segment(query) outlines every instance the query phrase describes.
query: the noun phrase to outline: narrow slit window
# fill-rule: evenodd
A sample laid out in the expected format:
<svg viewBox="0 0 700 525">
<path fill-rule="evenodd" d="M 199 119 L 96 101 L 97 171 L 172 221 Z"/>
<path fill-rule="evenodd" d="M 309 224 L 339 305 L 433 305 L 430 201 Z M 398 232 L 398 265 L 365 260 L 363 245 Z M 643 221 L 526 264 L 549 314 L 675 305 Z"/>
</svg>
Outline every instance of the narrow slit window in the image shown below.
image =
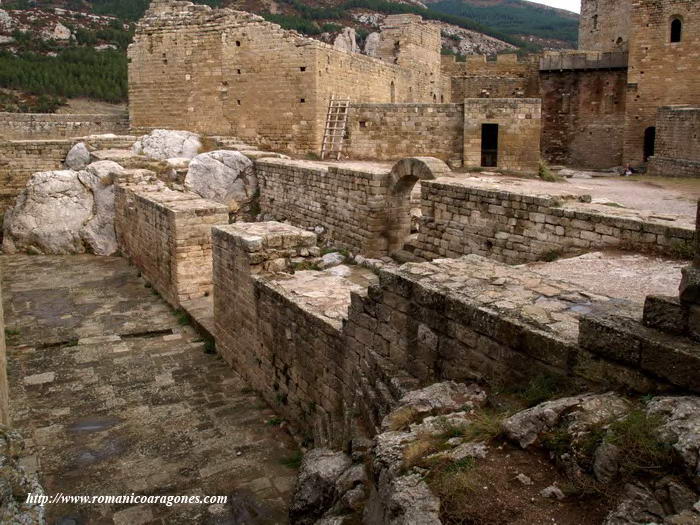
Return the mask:
<svg viewBox="0 0 700 525">
<path fill-rule="evenodd" d="M 683 23 L 681 19 L 677 17 L 672 19 L 671 24 L 671 43 L 678 43 L 682 41 Z"/>
</svg>

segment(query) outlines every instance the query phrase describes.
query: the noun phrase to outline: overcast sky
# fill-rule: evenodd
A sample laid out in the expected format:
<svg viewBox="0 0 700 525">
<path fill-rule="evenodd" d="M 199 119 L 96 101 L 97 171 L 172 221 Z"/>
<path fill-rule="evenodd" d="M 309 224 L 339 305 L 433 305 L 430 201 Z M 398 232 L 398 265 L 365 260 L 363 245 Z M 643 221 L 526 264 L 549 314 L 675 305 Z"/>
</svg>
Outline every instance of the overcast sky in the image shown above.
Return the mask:
<svg viewBox="0 0 700 525">
<path fill-rule="evenodd" d="M 532 0 L 538 3 L 545 4 L 551 6 L 564 9 L 578 13 L 580 12 L 580 8 L 581 0 Z"/>
</svg>

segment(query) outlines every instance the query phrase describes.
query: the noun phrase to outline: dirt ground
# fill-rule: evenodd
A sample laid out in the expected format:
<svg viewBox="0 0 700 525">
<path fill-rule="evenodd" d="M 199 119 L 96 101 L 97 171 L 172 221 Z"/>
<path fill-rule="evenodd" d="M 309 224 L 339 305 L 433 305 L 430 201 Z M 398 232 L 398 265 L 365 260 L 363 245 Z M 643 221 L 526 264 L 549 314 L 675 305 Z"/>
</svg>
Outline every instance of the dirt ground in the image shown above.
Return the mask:
<svg viewBox="0 0 700 525">
<path fill-rule="evenodd" d="M 105 102 L 91 100 L 82 98 L 76 99 L 68 99 L 67 105 L 63 106 L 57 110 L 57 113 L 62 114 L 121 114 L 126 112 L 127 108 L 126 104 L 112 104 Z"/>
</svg>

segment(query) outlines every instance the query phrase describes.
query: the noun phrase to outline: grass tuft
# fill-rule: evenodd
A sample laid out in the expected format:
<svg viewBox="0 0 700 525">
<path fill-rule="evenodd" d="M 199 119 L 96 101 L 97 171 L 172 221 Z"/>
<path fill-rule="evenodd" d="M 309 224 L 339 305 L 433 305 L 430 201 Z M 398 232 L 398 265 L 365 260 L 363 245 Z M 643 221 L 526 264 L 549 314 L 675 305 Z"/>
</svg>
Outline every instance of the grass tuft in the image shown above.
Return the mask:
<svg viewBox="0 0 700 525">
<path fill-rule="evenodd" d="M 178 324 L 182 326 L 185 326 L 190 324 L 190 319 L 186 312 L 180 309 L 179 309 L 175 311 L 175 315 L 177 319 Z"/>
<path fill-rule="evenodd" d="M 301 451 L 295 451 L 291 456 L 287 456 L 280 459 L 280 464 L 281 464 L 291 469 L 295 469 L 296 470 L 300 468 L 303 459 L 303 455 Z"/>
</svg>

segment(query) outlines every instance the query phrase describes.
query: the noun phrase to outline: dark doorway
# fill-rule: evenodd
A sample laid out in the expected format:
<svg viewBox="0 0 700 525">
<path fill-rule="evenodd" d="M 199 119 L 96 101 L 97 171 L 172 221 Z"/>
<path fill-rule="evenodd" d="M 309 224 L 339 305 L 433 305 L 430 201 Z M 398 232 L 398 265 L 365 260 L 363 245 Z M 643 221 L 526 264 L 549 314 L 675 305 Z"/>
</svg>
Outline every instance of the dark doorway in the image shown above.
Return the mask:
<svg viewBox="0 0 700 525">
<path fill-rule="evenodd" d="M 498 144 L 499 124 L 482 124 L 482 142 L 481 165 L 483 167 L 498 167 Z"/>
<path fill-rule="evenodd" d="M 650 127 L 645 130 L 644 135 L 644 163 L 651 157 L 655 154 L 656 127 Z"/>
</svg>

